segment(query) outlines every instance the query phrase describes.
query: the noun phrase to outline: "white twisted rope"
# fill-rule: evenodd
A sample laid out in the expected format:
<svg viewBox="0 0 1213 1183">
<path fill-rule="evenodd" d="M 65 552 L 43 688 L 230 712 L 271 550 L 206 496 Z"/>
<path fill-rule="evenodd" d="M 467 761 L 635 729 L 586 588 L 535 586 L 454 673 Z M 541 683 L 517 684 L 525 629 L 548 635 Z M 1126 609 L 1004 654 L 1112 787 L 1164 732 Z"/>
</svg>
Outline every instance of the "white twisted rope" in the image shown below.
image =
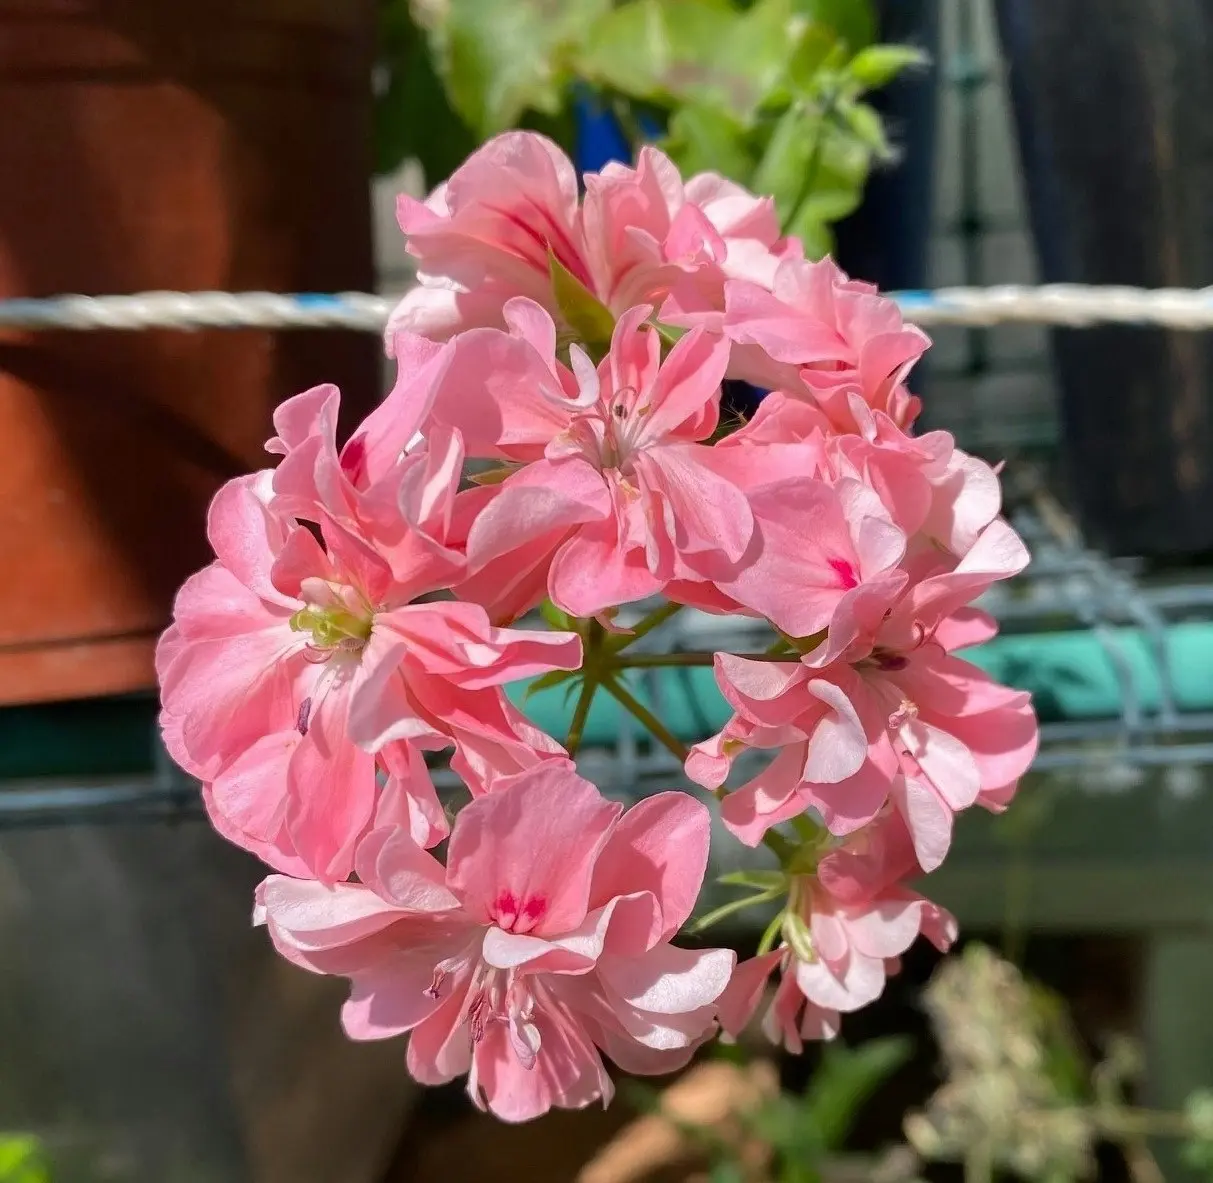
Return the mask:
<svg viewBox="0 0 1213 1183">
<path fill-rule="evenodd" d="M 98 296 L 68 295 L 51 298 L 0 300 L 0 328 L 91 330 L 139 330 L 161 328 L 185 330 L 209 328 L 292 329 L 341 329 L 381 333 L 394 301 L 383 296 L 354 292 L 319 295 L 296 295 L 261 292 L 192 292 L 150 291 L 136 294 Z"/>
<path fill-rule="evenodd" d="M 0 328 L 108 330 L 235 328 L 270 329 L 339 329 L 381 333 L 395 298 L 356 292 L 294 295 L 263 292 L 151 292 L 128 295 L 68 295 L 42 299 L 0 299 Z M 1009 322 L 1078 327 L 1100 324 L 1150 325 L 1185 330 L 1213 329 L 1213 289 L 1163 289 L 1055 284 L 1038 286 L 1010 285 L 899 292 L 890 294 L 909 319 L 924 326 L 990 326 Z"/>
</svg>

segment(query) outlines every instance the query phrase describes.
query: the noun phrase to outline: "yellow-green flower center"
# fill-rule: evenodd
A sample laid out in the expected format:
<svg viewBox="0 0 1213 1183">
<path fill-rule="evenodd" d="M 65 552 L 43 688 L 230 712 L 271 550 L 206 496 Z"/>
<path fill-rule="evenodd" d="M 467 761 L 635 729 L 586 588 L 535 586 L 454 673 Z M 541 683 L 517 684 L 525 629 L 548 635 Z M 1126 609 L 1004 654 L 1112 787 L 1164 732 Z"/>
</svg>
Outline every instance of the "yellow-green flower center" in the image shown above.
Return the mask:
<svg viewBox="0 0 1213 1183">
<path fill-rule="evenodd" d="M 290 626 L 294 631 L 310 633 L 313 647 L 324 652 L 335 649 L 360 651 L 372 633 L 372 619 L 370 615 L 360 615 L 343 607 L 322 608 L 314 605 L 310 605 L 301 609 L 290 618 Z"/>
</svg>

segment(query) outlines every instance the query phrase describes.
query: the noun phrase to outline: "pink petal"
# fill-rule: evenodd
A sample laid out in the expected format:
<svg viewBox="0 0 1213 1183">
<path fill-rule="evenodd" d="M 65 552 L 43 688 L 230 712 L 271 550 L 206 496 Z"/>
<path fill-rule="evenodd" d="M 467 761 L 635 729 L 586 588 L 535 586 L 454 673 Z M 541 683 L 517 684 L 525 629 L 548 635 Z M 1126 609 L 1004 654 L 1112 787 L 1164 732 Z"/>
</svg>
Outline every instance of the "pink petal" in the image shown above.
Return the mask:
<svg viewBox="0 0 1213 1183">
<path fill-rule="evenodd" d="M 663 942 L 639 957 L 606 956 L 599 961 L 598 974 L 622 999 L 637 1009 L 651 1013 L 671 1015 L 690 1012 L 714 1003 L 728 985 L 736 960 L 733 951 L 724 949 L 686 950 Z"/>
<path fill-rule="evenodd" d="M 234 574 L 243 584 L 262 598 L 272 603 L 289 603 L 271 583 L 270 574 L 274 556 L 281 543 L 282 525 L 274 520 L 255 490 L 262 474 L 251 474 L 227 482 L 216 494 L 208 510 L 207 523 L 208 538 L 220 563 Z"/>
<path fill-rule="evenodd" d="M 359 880 L 383 899 L 406 911 L 430 913 L 456 909 L 459 901 L 445 885 L 445 870 L 440 862 L 412 840 L 405 831 L 386 827 L 370 832 L 359 845 L 355 864 Z"/>
<path fill-rule="evenodd" d="M 472 1061 L 472 1044 L 462 1015 L 467 1002 L 468 981 L 465 980 L 424 1020 L 414 1028 L 408 1042 L 407 1064 L 410 1075 L 421 1084 L 441 1085 L 469 1071 Z"/>
<path fill-rule="evenodd" d="M 576 670 L 582 665 L 582 641 L 576 634 L 541 630 L 502 629 L 493 627 L 481 606 L 452 600 L 409 605 L 377 616 L 375 627 L 403 640 L 410 664 L 473 691 L 542 674 L 555 669 Z"/>
<path fill-rule="evenodd" d="M 548 577 L 548 593 L 553 602 L 564 611 L 574 616 L 585 618 L 595 616 L 609 608 L 645 599 L 661 591 L 664 583 L 649 570 L 642 550 L 626 548 L 619 539 L 613 522 L 609 520 L 587 524 L 574 531 L 555 553 Z"/>
<path fill-rule="evenodd" d="M 388 743 L 378 752 L 378 759 L 388 776 L 381 790 L 373 822 L 375 827 L 401 827 L 419 847 L 426 849 L 435 846 L 449 836 L 449 824 L 421 751 L 411 743 Z"/>
<path fill-rule="evenodd" d="M 537 1009 L 531 1020 L 536 1030 L 538 1049 L 528 1069 L 512 1046 L 504 1024 L 490 1023 L 482 1040 L 474 1047 L 475 1075 L 468 1087 L 483 1095 L 483 1104 L 498 1118 L 511 1123 L 532 1120 L 554 1107 L 581 1108 L 603 1097 L 610 1086 L 593 1043 L 567 1012 L 553 1009 Z"/>
<path fill-rule="evenodd" d="M 809 962 L 797 961 L 795 968 L 796 983 L 809 1001 L 820 1007 L 845 1013 L 861 1009 L 877 999 L 883 991 L 886 979 L 885 967 L 881 960 L 862 955 L 852 949 L 843 966 L 837 972 L 823 961 Z"/>
<path fill-rule="evenodd" d="M 255 854 L 277 869 L 289 874 L 296 873 L 305 868 L 284 828 L 288 763 L 302 737 L 295 729 L 263 736 L 226 767 L 209 786 L 203 797 L 212 822 L 225 837 Z"/>
<path fill-rule="evenodd" d="M 923 899 L 907 893 L 902 896 L 894 896 L 876 902 L 861 914 L 848 917 L 847 927 L 856 950 L 869 957 L 886 958 L 898 956 L 908 949 L 919 934 Z"/>
<path fill-rule="evenodd" d="M 695 329 L 681 338 L 666 357 L 645 399 L 650 408 L 638 441 L 643 443 L 661 440 L 691 419 L 700 419 L 702 435 L 709 435 L 715 425 L 714 416 L 704 423 L 701 418 L 704 407 L 718 402 L 720 386 L 728 366 L 729 344 L 726 339 L 705 334 L 702 330 Z"/>
<path fill-rule="evenodd" d="M 908 828 L 917 860 L 923 871 L 929 873 L 941 865 L 950 847 L 954 822 L 954 812 L 934 788 L 911 777 L 899 777 L 893 783 L 891 795 Z"/>
<path fill-rule="evenodd" d="M 448 882 L 470 913 L 487 923 L 539 936 L 558 935 L 578 927 L 586 916 L 594 864 L 622 809 L 604 799 L 595 787 L 575 774 L 567 764 L 543 763 L 498 791 L 474 800 L 459 813 L 448 847 Z"/>
<path fill-rule="evenodd" d="M 745 553 L 754 531 L 754 522 L 748 499 L 741 490 L 711 470 L 707 461 L 709 449 L 699 444 L 670 444 L 642 451 L 635 459 L 636 470 L 645 498 L 650 531 L 668 536 L 674 550 L 691 563 L 697 555 L 717 556 L 730 563 L 737 563 Z M 657 506 L 658 500 L 669 505 L 674 528 L 665 525 Z"/>
<path fill-rule="evenodd" d="M 459 335 L 452 343 L 452 354 L 433 395 L 430 422 L 459 430 L 470 456 L 526 461 L 540 458 L 547 443 L 569 425 L 570 412 L 561 406 L 566 400 L 562 386 L 551 368 L 552 358 L 541 356 L 528 341 L 494 329 L 476 328 Z"/>
<path fill-rule="evenodd" d="M 755 721 L 772 727 L 792 722 L 806 711 L 804 688 L 810 675 L 799 661 L 758 661 L 722 652 L 714 655 L 717 682 L 724 696 L 734 708 Z"/>
<path fill-rule="evenodd" d="M 423 427 L 452 359 L 452 349 L 412 333 L 400 333 L 395 337 L 394 354 L 397 364 L 397 375 L 394 387 L 353 433 L 342 452 L 343 463 L 355 452 L 362 456 L 359 466 L 366 486 L 380 480 L 407 449 Z"/>
<path fill-rule="evenodd" d="M 183 647 L 171 666 L 171 684 L 163 687 L 164 699 L 181 721 L 181 743 L 193 759 L 203 763 L 217 753 L 229 760 L 268 733 L 290 730 L 297 716 L 298 704 L 293 693 L 288 659 L 298 648 L 296 636 L 283 622 L 274 621 L 270 627 L 237 636 L 197 642 Z"/>
<path fill-rule="evenodd" d="M 717 1005 L 722 1030 L 730 1036 L 737 1037 L 749 1023 L 764 995 L 771 972 L 777 967 L 783 956 L 783 951 L 778 949 L 764 955 L 753 957 L 738 964 L 734 970 L 728 986 L 718 1000 Z"/>
<path fill-rule="evenodd" d="M 903 725 L 898 732 L 900 738 L 929 781 L 953 809 L 962 809 L 972 804 L 980 791 L 981 777 L 975 761 L 966 745 L 954 736 L 919 719 Z"/>
<path fill-rule="evenodd" d="M 554 550 L 568 528 L 606 518 L 612 513 L 612 503 L 602 474 L 580 458 L 554 462 L 543 460 L 530 464 L 503 482 L 496 495 L 482 510 L 472 526 L 468 539 L 469 568 L 473 573 L 491 559 L 513 552 L 538 539 L 552 537 Z"/>
<path fill-rule="evenodd" d="M 440 1006 L 438 998 L 429 993 L 434 971 L 432 958 L 425 953 L 403 952 L 398 956 L 371 967 L 353 977 L 350 997 L 341 1010 L 342 1027 L 350 1039 L 362 1041 L 389 1038 L 411 1030 L 431 1016 Z"/>
<path fill-rule="evenodd" d="M 373 817 L 377 791 L 374 757 L 355 746 L 348 736 L 349 693 L 342 687 L 334 687 L 322 704 L 312 710 L 307 733 L 295 749 L 288 764 L 286 825 L 295 849 L 317 878 L 326 881 L 345 879 L 352 868 L 354 848 Z"/>
<path fill-rule="evenodd" d="M 626 811 L 613 830 L 598 859 L 591 888 L 591 900 L 599 903 L 635 892 L 650 891 L 660 907 L 658 928 L 644 935 L 642 949 L 651 948 L 657 941 L 670 939 L 688 919 L 699 895 L 708 861 L 711 819 L 705 806 L 684 793 L 671 791 L 650 796 Z"/>
<path fill-rule="evenodd" d="M 803 745 L 795 744 L 781 749 L 769 766 L 749 782 L 726 795 L 721 806 L 721 818 L 727 828 L 746 846 L 756 847 L 768 829 L 804 812 L 808 804 L 797 794 L 804 760 Z"/>
<path fill-rule="evenodd" d="M 382 932 L 400 919 L 400 911 L 360 884 L 325 885 L 319 882 L 298 880 L 272 874 L 263 883 L 259 891 L 259 899 L 272 932 L 288 941 L 294 949 L 309 955 L 355 945 Z"/>
<path fill-rule="evenodd" d="M 370 752 L 377 752 L 389 743 L 431 738 L 440 734 L 431 722 L 420 717 L 403 666 L 408 650 L 407 641 L 388 629 L 376 627 L 363 650 L 357 674 L 349 691 L 350 699 L 347 724 L 349 740 Z"/>
<path fill-rule="evenodd" d="M 844 836 L 854 832 L 874 819 L 888 799 L 891 777 L 873 761 L 865 758 L 856 772 L 843 780 L 832 782 L 813 782 L 802 787 L 806 806 L 811 805 L 820 813 L 829 831 L 836 836 Z"/>
<path fill-rule="evenodd" d="M 827 709 L 814 727 L 808 743 L 803 774 L 805 781 L 820 784 L 838 783 L 854 776 L 864 764 L 867 754 L 867 740 L 862 723 L 849 697 L 835 684 L 825 679 L 811 679 L 806 688 L 810 695 L 825 704 Z"/>
</svg>

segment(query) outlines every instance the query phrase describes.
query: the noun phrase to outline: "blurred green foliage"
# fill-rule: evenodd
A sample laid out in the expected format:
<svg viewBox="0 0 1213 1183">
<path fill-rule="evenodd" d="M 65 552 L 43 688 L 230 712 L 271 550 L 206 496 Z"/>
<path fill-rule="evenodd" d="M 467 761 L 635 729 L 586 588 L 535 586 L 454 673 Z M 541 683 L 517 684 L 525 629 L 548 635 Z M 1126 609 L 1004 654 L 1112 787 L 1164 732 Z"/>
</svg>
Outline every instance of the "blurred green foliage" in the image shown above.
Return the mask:
<svg viewBox="0 0 1213 1183">
<path fill-rule="evenodd" d="M 911 47 L 874 44 L 875 23 L 870 0 L 512 0 L 383 0 L 377 124 L 377 168 L 388 172 L 408 156 L 420 160 L 430 186 L 448 174 L 476 144 L 510 127 L 536 127 L 571 148 L 573 94 L 583 86 L 613 113 L 633 147 L 648 138 L 641 128 L 661 128 L 655 141 L 688 174 L 711 169 L 775 199 L 785 231 L 800 236 L 811 256 L 830 249 L 829 226 L 857 208 L 871 167 L 893 156 L 880 117 L 864 97 L 925 59 Z"/>
<path fill-rule="evenodd" d="M 913 1055 L 913 1042 L 905 1037 L 881 1037 L 853 1047 L 837 1041 L 823 1045 L 820 1062 L 803 1094 L 782 1091 L 734 1114 L 742 1137 L 724 1137 L 712 1127 L 674 1122 L 691 1144 L 697 1147 L 708 1161 L 710 1183 L 746 1183 L 754 1176 L 745 1163 L 747 1144 L 758 1143 L 769 1149 L 763 1176 L 773 1183 L 820 1183 L 823 1163 L 841 1150 L 866 1101 Z M 624 1089 L 632 1104 L 643 1112 L 661 1113 L 667 1121 L 674 1121 L 661 1107 L 660 1092 L 631 1080 Z M 734 1047 L 720 1045 L 717 1050 L 719 1057 L 742 1062 L 745 1057 Z"/>
<path fill-rule="evenodd" d="M 821 1061 L 803 1095 L 782 1093 L 772 1101 L 756 1108 L 745 1119 L 753 1134 L 772 1148 L 774 1156 L 772 1175 L 773 1183 L 817 1183 L 824 1157 L 841 1149 L 862 1107 L 884 1081 L 912 1057 L 913 1042 L 904 1036 L 872 1039 L 855 1047 L 832 1042 L 823 1047 Z"/>
<path fill-rule="evenodd" d="M 0 1133 L 0 1183 L 51 1183 L 49 1168 L 38 1139 L 28 1134 Z"/>
<path fill-rule="evenodd" d="M 1192 1131 L 1181 1147 L 1182 1160 L 1186 1165 L 1208 1178 L 1213 1179 L 1213 1090 L 1203 1089 L 1194 1092 L 1189 1096 L 1184 1107 L 1184 1116 Z"/>
</svg>

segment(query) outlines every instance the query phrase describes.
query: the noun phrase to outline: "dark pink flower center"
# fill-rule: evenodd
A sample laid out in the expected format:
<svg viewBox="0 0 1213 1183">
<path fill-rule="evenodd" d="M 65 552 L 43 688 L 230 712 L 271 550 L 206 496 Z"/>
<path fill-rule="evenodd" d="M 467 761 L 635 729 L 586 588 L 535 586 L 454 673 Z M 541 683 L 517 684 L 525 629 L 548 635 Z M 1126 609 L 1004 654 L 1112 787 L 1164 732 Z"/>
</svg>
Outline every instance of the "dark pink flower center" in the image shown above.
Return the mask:
<svg viewBox="0 0 1213 1183">
<path fill-rule="evenodd" d="M 504 889 L 499 893 L 490 910 L 491 920 L 505 932 L 524 933 L 531 931 L 546 912 L 547 908 L 547 899 L 540 895 L 532 895 L 520 901 L 510 889 Z"/>
<path fill-rule="evenodd" d="M 860 580 L 853 564 L 845 560 L 836 558 L 828 560 L 828 564 L 838 577 L 843 588 L 850 589 L 859 585 Z"/>
<path fill-rule="evenodd" d="M 357 436 L 352 438 L 347 442 L 340 455 L 340 465 L 343 471 L 355 487 L 359 487 L 365 477 L 367 448 L 364 436 Z"/>
</svg>

